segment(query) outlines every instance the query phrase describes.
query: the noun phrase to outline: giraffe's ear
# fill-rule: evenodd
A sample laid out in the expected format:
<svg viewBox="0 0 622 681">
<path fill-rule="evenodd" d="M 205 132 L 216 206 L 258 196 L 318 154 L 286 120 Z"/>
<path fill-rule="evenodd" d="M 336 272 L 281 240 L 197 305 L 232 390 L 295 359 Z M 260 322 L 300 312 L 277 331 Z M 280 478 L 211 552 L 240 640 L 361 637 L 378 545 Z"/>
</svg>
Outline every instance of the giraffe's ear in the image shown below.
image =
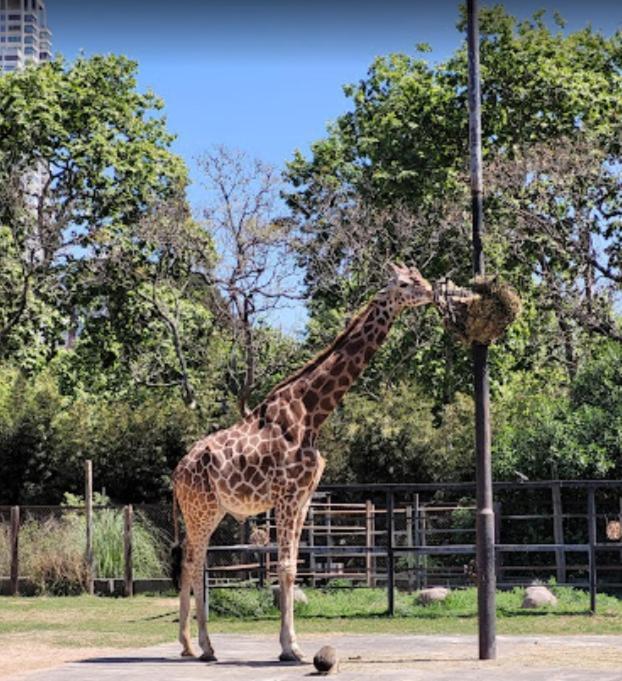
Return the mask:
<svg viewBox="0 0 622 681">
<path fill-rule="evenodd" d="M 394 275 L 398 277 L 403 276 L 408 274 L 408 268 L 401 264 L 392 262 L 390 265 L 390 269 Z"/>
</svg>

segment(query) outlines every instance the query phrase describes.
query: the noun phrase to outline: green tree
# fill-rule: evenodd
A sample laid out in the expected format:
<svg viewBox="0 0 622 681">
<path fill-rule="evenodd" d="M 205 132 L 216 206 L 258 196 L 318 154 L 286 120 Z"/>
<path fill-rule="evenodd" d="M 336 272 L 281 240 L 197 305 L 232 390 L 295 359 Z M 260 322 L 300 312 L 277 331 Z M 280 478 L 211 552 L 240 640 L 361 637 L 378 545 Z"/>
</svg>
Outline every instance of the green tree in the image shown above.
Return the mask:
<svg viewBox="0 0 622 681">
<path fill-rule="evenodd" d="M 158 114 L 164 104 L 154 94 L 136 92 L 136 63 L 120 56 L 81 57 L 70 65 L 60 60 L 0 77 L 0 226 L 2 230 L 3 255 L 0 261 L 0 347 L 3 357 L 20 351 L 25 335 L 40 335 L 40 328 L 46 329 L 45 346 L 52 350 L 59 342 L 61 332 L 79 320 L 69 320 L 76 305 L 84 305 L 83 296 L 77 294 L 99 269 L 102 261 L 107 259 L 120 233 L 132 236 L 132 230 L 154 199 L 165 199 L 183 192 L 187 181 L 184 163 L 169 150 L 173 137 L 167 132 L 164 118 Z M 19 330 L 19 325 L 34 327 L 34 331 Z"/>
<path fill-rule="evenodd" d="M 552 183 L 553 166 L 542 169 L 541 178 L 549 191 L 534 202 L 524 184 L 511 187 L 490 176 L 485 219 L 488 230 L 485 246 L 491 270 L 513 283 L 523 296 L 528 314 L 493 353 L 493 382 L 504 382 L 499 369 L 534 367 L 534 362 L 570 361 L 583 331 L 619 335 L 610 293 L 619 289 L 620 218 L 622 207 L 619 194 L 622 87 L 622 34 L 607 37 L 590 28 L 571 33 L 549 29 L 541 12 L 528 21 L 518 21 L 498 6 L 481 10 L 481 32 L 483 151 L 487 167 L 504 168 L 548 148 L 543 160 L 555 160 L 554 150 L 561 140 L 566 151 L 575 147 L 574 168 L 591 160 L 590 174 L 579 177 L 572 190 L 578 201 L 558 204 L 559 215 L 548 226 L 564 236 L 564 244 L 546 248 L 533 235 L 537 219 L 551 217 L 556 197 L 569 195 L 558 172 Z M 382 262 L 390 256 L 418 263 L 430 279 L 448 275 L 463 284 L 469 279 L 471 266 L 468 181 L 466 171 L 468 131 L 466 50 L 464 45 L 443 64 L 430 64 L 421 58 L 397 53 L 376 59 L 363 80 L 344 89 L 351 100 L 351 109 L 331 124 L 326 137 L 312 145 L 309 159 L 298 151 L 286 171 L 292 187 L 287 197 L 300 238 L 300 254 L 310 295 L 314 296 L 311 311 L 322 328 L 338 310 L 347 314 L 359 301 L 361 281 L 380 284 Z M 470 392 L 470 375 L 461 350 L 422 315 L 415 315 L 395 354 L 401 358 L 411 353 L 413 336 L 430 349 L 412 357 L 412 362 L 421 361 L 419 373 L 439 404 L 449 401 L 455 392 Z M 577 229 L 568 228 L 568 220 L 581 203 L 582 231 L 591 234 L 592 251 L 606 240 L 609 257 L 598 260 L 610 271 L 608 290 L 583 286 L 586 258 L 577 261 Z M 350 239 L 353 205 L 359 214 L 362 206 L 377 217 L 362 239 Z M 589 211 L 599 196 L 608 216 L 601 220 Z M 543 277 L 542 259 L 557 272 L 553 281 Z M 520 234 L 516 224 L 517 207 L 525 216 Z M 326 262 L 335 276 L 326 278 Z M 571 317 L 566 313 L 574 308 L 582 312 Z M 588 289 L 598 301 L 588 302 Z M 391 371 L 389 364 L 379 374 Z"/>
<path fill-rule="evenodd" d="M 495 407 L 495 435 L 493 439 L 493 457 L 496 477 L 513 479 L 516 469 L 533 478 L 598 478 L 619 476 L 622 451 L 622 396 L 619 378 L 622 367 L 622 351 L 618 342 L 608 341 L 591 346 L 591 357 L 585 358 L 573 381 L 569 385 L 562 370 L 528 374 L 518 371 L 510 378 L 499 395 Z"/>
</svg>

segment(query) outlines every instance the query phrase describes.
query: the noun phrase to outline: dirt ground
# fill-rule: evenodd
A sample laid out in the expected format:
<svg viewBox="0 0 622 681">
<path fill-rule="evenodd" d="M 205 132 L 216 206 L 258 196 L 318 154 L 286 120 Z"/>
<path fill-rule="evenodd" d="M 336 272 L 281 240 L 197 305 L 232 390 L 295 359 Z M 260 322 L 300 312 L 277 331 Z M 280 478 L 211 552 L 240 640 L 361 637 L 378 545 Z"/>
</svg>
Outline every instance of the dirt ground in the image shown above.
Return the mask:
<svg viewBox="0 0 622 681">
<path fill-rule="evenodd" d="M 34 635 L 30 633 L 8 634 L 2 636 L 2 647 L 0 651 L 0 678 L 12 677 L 17 678 L 28 672 L 58 667 L 66 663 L 90 657 L 110 656 L 120 652 L 118 648 L 81 647 L 77 645 L 73 647 L 60 647 L 46 640 L 46 632 L 41 632 Z"/>
</svg>

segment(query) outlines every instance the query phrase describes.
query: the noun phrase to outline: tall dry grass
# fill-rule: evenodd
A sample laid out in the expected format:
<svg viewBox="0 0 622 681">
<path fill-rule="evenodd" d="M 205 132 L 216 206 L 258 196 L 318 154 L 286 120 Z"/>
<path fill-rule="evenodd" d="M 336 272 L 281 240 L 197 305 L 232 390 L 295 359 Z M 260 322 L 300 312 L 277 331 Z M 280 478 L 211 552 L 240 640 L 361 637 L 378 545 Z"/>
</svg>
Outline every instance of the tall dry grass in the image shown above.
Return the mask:
<svg viewBox="0 0 622 681">
<path fill-rule="evenodd" d="M 27 515 L 20 528 L 19 545 L 20 575 L 30 579 L 38 592 L 54 595 L 69 595 L 82 592 L 86 584 L 85 550 L 86 546 L 86 528 L 84 515 L 75 511 L 66 510 L 59 517 L 51 516 L 40 518 Z M 93 547 L 96 578 L 119 578 L 124 574 L 123 513 L 121 509 L 106 508 L 95 510 L 93 518 Z M 133 530 L 133 558 L 134 574 L 136 578 L 160 577 L 167 574 L 168 540 L 144 515 L 139 512 L 135 514 Z M 0 525 L 0 574 L 7 576 L 10 570 L 10 529 L 6 522 Z"/>
</svg>

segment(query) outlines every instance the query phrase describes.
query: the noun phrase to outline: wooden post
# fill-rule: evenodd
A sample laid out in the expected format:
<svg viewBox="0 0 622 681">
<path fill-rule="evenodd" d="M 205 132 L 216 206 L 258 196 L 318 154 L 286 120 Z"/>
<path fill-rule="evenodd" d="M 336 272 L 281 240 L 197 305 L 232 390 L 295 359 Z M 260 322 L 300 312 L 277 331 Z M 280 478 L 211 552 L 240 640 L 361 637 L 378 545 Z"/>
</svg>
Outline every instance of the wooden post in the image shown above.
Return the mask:
<svg viewBox="0 0 622 681">
<path fill-rule="evenodd" d="M 552 484 L 552 492 L 554 531 L 554 542 L 557 544 L 564 544 L 563 517 L 563 513 L 561 495 L 561 486 L 557 483 Z M 556 551 L 556 578 L 558 584 L 566 584 L 566 558 L 564 548 L 558 548 Z"/>
<path fill-rule="evenodd" d="M 587 511 L 588 523 L 589 553 L 589 580 L 590 602 L 590 612 L 595 615 L 596 609 L 597 574 L 596 557 L 596 551 L 595 547 L 597 535 L 596 526 L 596 513 L 595 492 L 594 488 L 588 488 L 588 507 Z"/>
<path fill-rule="evenodd" d="M 133 519 L 133 508 L 131 504 L 124 507 L 124 594 L 127 598 L 133 596 Z"/>
<path fill-rule="evenodd" d="M 367 586 L 371 588 L 375 586 L 375 557 L 373 554 L 373 550 L 375 539 L 374 505 L 370 499 L 366 499 L 366 503 L 366 555 L 366 576 Z"/>
<path fill-rule="evenodd" d="M 93 541 L 93 484 L 92 461 L 87 459 L 84 464 L 85 472 L 85 513 L 86 535 L 86 545 L 85 556 L 87 579 L 87 591 L 90 595 L 94 595 L 94 564 Z"/>
<path fill-rule="evenodd" d="M 473 342 L 472 349 L 475 402 L 475 423 L 477 510 L 476 527 L 478 594 L 479 657 L 483 660 L 496 658 L 496 587 L 491 452 L 490 406 L 488 359 L 488 345 Z M 473 259 L 473 271 L 475 276 L 483 276 L 485 272 L 483 245 L 483 178 L 481 136 L 481 106 L 479 40 L 479 15 L 478 0 L 467 0 L 467 14 L 469 133 L 471 176 Z"/>
<path fill-rule="evenodd" d="M 317 564 L 314 550 L 315 544 L 315 534 L 314 530 L 315 522 L 315 515 L 313 507 L 311 506 L 308 513 L 309 522 L 308 539 L 308 543 L 310 548 L 309 559 L 309 564 L 311 575 L 311 584 L 314 589 L 316 585 L 316 574 Z"/>
<path fill-rule="evenodd" d="M 20 510 L 19 506 L 12 506 L 10 514 L 10 557 L 11 561 L 10 566 L 10 594 L 16 597 L 19 593 L 19 541 L 20 519 Z"/>
<path fill-rule="evenodd" d="M 495 545 L 500 544 L 501 542 L 501 503 L 497 501 L 494 503 L 495 533 Z M 495 550 L 495 567 L 497 582 L 503 582 L 503 556 L 501 551 Z"/>
<path fill-rule="evenodd" d="M 414 545 L 413 526 L 413 508 L 412 504 L 406 505 L 406 544 L 407 548 L 412 549 Z M 414 582 L 414 554 L 411 550 L 407 555 L 408 583 L 408 587 L 409 593 L 412 593 Z"/>
<path fill-rule="evenodd" d="M 394 587 L 395 571 L 393 547 L 394 537 L 394 497 L 393 492 L 387 492 L 386 517 L 387 549 L 387 584 L 388 612 L 389 616 L 394 616 Z"/>
</svg>

